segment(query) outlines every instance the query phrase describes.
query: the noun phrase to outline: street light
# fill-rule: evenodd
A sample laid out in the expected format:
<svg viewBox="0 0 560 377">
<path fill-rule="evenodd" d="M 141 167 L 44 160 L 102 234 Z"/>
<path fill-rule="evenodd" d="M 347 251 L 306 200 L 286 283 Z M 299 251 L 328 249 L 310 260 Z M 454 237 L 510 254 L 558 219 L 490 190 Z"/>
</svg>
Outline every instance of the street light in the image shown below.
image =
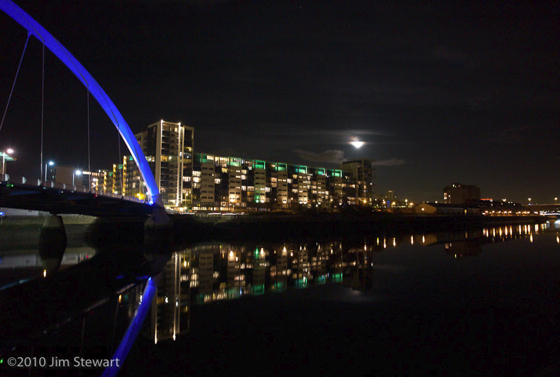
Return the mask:
<svg viewBox="0 0 560 377">
<path fill-rule="evenodd" d="M 53 166 L 56 164 L 52 161 L 50 161 L 46 164 L 45 165 L 45 181 L 47 181 L 48 166 Z"/>
<path fill-rule="evenodd" d="M 74 180 L 75 182 L 75 176 L 80 176 L 82 175 L 82 171 L 78 170 L 77 170 L 73 172 L 73 186 L 75 186 Z"/>
<path fill-rule="evenodd" d="M 8 148 L 6 151 L 2 152 L 1 151 L 2 157 L 2 174 L 6 174 L 5 171 L 5 163 L 6 157 L 10 157 L 12 161 L 13 160 L 15 160 L 8 155 L 10 155 L 14 153 L 14 151 L 12 148 Z"/>
</svg>

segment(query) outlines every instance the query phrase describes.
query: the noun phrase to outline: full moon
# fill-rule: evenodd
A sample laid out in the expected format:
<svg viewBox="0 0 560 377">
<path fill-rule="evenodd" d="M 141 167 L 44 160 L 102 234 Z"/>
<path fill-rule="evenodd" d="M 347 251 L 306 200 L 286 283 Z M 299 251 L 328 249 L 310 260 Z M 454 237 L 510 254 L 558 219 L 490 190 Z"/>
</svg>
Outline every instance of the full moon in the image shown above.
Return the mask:
<svg viewBox="0 0 560 377">
<path fill-rule="evenodd" d="M 357 149 L 361 148 L 365 143 L 361 141 L 353 141 L 349 143 L 354 146 Z"/>
</svg>

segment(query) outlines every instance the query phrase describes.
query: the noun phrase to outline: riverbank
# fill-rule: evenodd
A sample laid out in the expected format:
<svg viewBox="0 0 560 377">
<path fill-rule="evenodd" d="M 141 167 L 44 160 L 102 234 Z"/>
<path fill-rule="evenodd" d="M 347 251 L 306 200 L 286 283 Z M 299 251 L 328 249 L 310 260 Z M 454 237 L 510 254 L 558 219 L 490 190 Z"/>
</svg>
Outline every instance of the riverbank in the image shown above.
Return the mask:
<svg viewBox="0 0 560 377">
<path fill-rule="evenodd" d="M 14 216 L 0 219 L 0 254 L 23 250 L 37 250 L 40 234 L 45 220 L 45 216 Z M 84 246 L 84 235 L 86 231 L 95 221 L 96 217 L 77 215 L 67 215 L 62 216 L 68 243 L 68 247 L 79 247 Z"/>
<path fill-rule="evenodd" d="M 394 234 L 406 232 L 417 232 L 453 231 L 503 225 L 546 223 L 546 218 L 542 216 L 424 216 L 383 213 L 357 214 L 332 214 L 282 215 L 266 213 L 259 214 L 223 216 L 219 215 L 171 215 L 174 226 L 174 243 L 179 244 L 190 244 L 195 242 L 294 239 L 355 236 L 368 235 L 375 233 Z M 104 219 L 85 216 L 63 216 L 69 247 L 79 247 L 85 245 L 102 248 L 111 243 L 129 243 L 132 238 L 142 245 L 145 218 Z M 0 254 L 16 250 L 36 249 L 44 218 L 40 217 L 29 218 L 5 219 L 0 226 Z"/>
<path fill-rule="evenodd" d="M 294 238 L 310 238 L 330 236 L 335 237 L 376 233 L 424 232 L 435 231 L 453 231 L 511 224 L 537 224 L 546 222 L 546 218 L 542 216 L 428 216 L 382 213 L 370 214 L 322 214 L 300 215 L 280 215 L 270 214 L 227 216 L 172 216 L 174 224 L 176 241 L 231 240 Z"/>
</svg>

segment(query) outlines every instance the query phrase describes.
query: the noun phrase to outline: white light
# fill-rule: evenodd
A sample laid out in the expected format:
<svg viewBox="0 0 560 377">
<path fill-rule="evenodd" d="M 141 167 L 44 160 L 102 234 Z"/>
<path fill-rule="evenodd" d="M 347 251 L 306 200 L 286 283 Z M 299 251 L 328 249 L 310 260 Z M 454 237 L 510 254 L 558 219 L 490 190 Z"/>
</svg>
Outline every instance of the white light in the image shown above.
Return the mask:
<svg viewBox="0 0 560 377">
<path fill-rule="evenodd" d="M 55 165 L 54 164 L 54 162 L 53 161 L 49 161 L 48 165 L 51 166 Z"/>
<path fill-rule="evenodd" d="M 15 152 L 14 151 L 12 148 L 8 148 L 6 151 L 7 154 L 11 154 Z"/>
<path fill-rule="evenodd" d="M 361 141 L 353 141 L 349 143 L 354 146 L 357 149 L 361 148 L 365 143 Z"/>
<path fill-rule="evenodd" d="M 82 174 L 82 171 L 78 170 L 76 170 L 75 173 L 78 177 L 79 176 Z"/>
</svg>

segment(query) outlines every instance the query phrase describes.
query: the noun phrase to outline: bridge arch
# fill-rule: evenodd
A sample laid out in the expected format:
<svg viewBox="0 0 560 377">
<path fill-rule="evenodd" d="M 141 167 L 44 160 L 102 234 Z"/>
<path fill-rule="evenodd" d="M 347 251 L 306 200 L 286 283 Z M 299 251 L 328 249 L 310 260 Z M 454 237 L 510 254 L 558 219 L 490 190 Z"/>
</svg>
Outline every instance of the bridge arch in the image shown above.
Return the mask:
<svg viewBox="0 0 560 377">
<path fill-rule="evenodd" d="M 0 0 L 0 9 L 17 22 L 40 41 L 62 62 L 67 66 L 89 91 L 97 101 L 109 117 L 125 142 L 138 167 L 142 177 L 146 183 L 148 194 L 153 202 L 162 205 L 161 199 L 159 195 L 159 189 L 145 156 L 138 143 L 135 136 L 122 115 L 107 94 L 97 82 L 73 55 L 43 27 L 21 8 L 9 0 Z"/>
</svg>

